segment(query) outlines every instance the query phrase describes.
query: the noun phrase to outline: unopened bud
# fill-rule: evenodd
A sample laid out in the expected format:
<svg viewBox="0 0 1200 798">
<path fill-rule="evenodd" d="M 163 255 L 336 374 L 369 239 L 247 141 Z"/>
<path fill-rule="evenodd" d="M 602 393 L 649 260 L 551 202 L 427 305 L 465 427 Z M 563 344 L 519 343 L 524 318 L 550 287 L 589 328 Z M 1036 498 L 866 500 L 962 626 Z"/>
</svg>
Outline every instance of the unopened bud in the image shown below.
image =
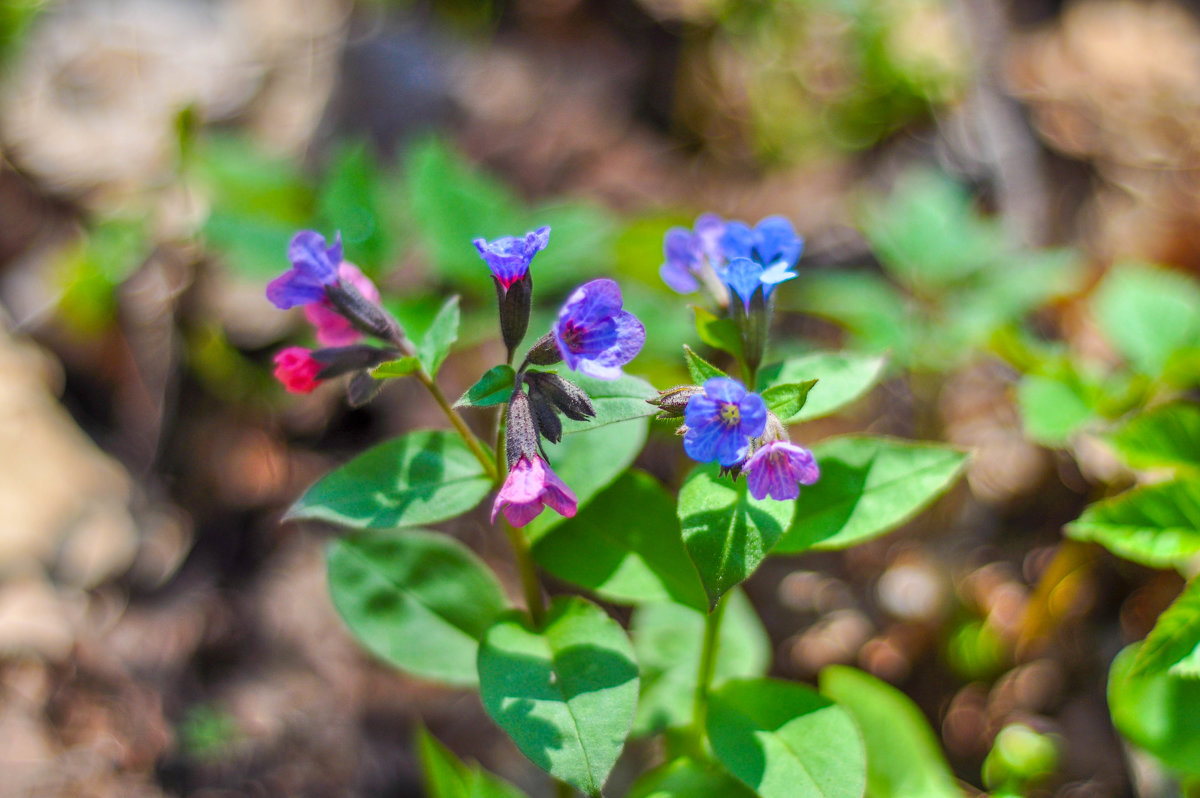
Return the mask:
<svg viewBox="0 0 1200 798">
<path fill-rule="evenodd" d="M 562 359 L 561 352 L 552 332 L 549 332 L 537 341 L 526 356 L 526 363 L 544 366 L 558 364 Z"/>
<path fill-rule="evenodd" d="M 350 379 L 347 388 L 347 401 L 354 408 L 360 407 L 371 401 L 382 389 L 383 381 L 374 379 L 369 373 L 364 371 L 356 374 Z"/>
<path fill-rule="evenodd" d="M 582 421 L 596 416 L 595 408 L 588 394 L 580 387 L 556 374 L 545 372 L 525 372 L 524 379 L 531 391 L 539 395 L 570 419 L 577 421 Z"/>
<path fill-rule="evenodd" d="M 539 455 L 539 440 L 538 427 L 533 415 L 531 402 L 528 396 L 518 388 L 512 395 L 508 406 L 506 436 L 506 456 L 510 469 L 522 456 L 531 459 Z"/>
<path fill-rule="evenodd" d="M 506 289 L 500 279 L 493 277 L 497 295 L 499 317 L 502 336 L 511 362 L 512 353 L 521 342 L 527 331 L 531 308 L 532 286 L 532 276 L 528 273 L 514 281 Z"/>
<path fill-rule="evenodd" d="M 400 353 L 394 350 L 384 349 L 363 345 L 353 345 L 341 347 L 331 347 L 317 350 L 312 353 L 312 358 L 323 366 L 317 374 L 317 379 L 325 380 L 353 372 L 370 369 L 382 363 L 399 357 Z"/>
<path fill-rule="evenodd" d="M 562 423 L 554 407 L 540 391 L 535 390 L 531 387 L 529 395 L 534 417 L 537 423 L 540 434 L 548 440 L 554 443 L 560 442 L 562 437 Z"/>
<path fill-rule="evenodd" d="M 645 401 L 657 407 L 661 410 L 656 417 L 662 419 L 681 418 L 691 397 L 704 392 L 701 387 L 693 385 L 682 385 L 659 391 L 657 397 Z"/>
<path fill-rule="evenodd" d="M 326 287 L 326 295 L 337 311 L 357 329 L 364 333 L 389 342 L 399 342 L 402 337 L 399 325 L 381 306 L 366 299 L 350 281 L 340 279 L 334 284 Z"/>
</svg>

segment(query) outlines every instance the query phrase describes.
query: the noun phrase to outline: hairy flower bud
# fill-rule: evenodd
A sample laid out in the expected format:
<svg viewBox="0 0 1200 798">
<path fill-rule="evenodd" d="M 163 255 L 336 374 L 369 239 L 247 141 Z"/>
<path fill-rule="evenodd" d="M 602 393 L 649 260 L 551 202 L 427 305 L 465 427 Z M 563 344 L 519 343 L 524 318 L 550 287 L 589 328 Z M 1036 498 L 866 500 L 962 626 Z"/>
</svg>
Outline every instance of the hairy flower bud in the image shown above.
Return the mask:
<svg viewBox="0 0 1200 798">
<path fill-rule="evenodd" d="M 556 374 L 543 372 L 527 372 L 524 376 L 525 383 L 529 386 L 532 393 L 537 395 L 572 420 L 581 421 L 595 417 L 596 413 L 593 403 L 587 393 L 580 387 Z"/>
<path fill-rule="evenodd" d="M 354 375 L 350 380 L 347 386 L 347 400 L 351 407 L 360 407 L 368 403 L 379 393 L 383 386 L 383 381 L 375 379 L 368 372 L 363 371 Z"/>
<path fill-rule="evenodd" d="M 381 306 L 365 298 L 353 284 L 345 280 L 340 279 L 335 283 L 326 287 L 326 295 L 335 308 L 357 329 L 369 335 L 387 341 L 396 342 L 401 339 L 400 325 Z"/>
<path fill-rule="evenodd" d="M 532 410 L 540 434 L 546 439 L 554 443 L 560 442 L 562 437 L 562 423 L 553 405 L 542 393 L 531 388 L 529 394 Z"/>
<path fill-rule="evenodd" d="M 501 333 L 510 361 L 514 350 L 519 346 L 527 331 L 531 309 L 532 287 L 532 277 L 528 272 L 506 287 L 499 277 L 493 277 L 497 296 Z"/>
<path fill-rule="evenodd" d="M 562 355 L 555 340 L 552 332 L 545 335 L 536 342 L 526 355 L 526 363 L 536 365 L 544 366 L 558 364 L 562 359 Z"/>
<path fill-rule="evenodd" d="M 657 407 L 661 410 L 656 417 L 662 419 L 682 418 L 689 399 L 693 396 L 704 392 L 701 387 L 693 385 L 681 385 L 658 391 L 659 396 L 645 401 Z"/>
<path fill-rule="evenodd" d="M 325 380 L 353 372 L 366 370 L 401 356 L 398 351 L 362 345 L 353 345 L 338 347 L 329 347 L 312 352 L 311 357 L 323 366 L 317 374 L 318 379 Z"/>
<path fill-rule="evenodd" d="M 506 456 L 510 469 L 521 457 L 534 458 L 539 456 L 539 439 L 538 426 L 534 418 L 532 404 L 528 396 L 518 388 L 511 396 L 508 407 L 506 434 Z"/>
</svg>

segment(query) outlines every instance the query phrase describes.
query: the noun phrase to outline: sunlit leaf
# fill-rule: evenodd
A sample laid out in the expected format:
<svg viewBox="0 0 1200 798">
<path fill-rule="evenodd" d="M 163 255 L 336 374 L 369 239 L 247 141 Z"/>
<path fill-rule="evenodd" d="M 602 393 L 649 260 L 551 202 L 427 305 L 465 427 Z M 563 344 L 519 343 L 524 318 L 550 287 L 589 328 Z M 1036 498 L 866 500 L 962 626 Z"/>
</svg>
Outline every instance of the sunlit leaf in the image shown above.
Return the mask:
<svg viewBox="0 0 1200 798">
<path fill-rule="evenodd" d="M 1200 775 L 1200 693 L 1200 679 L 1183 678 L 1166 673 L 1133 676 L 1131 670 L 1137 658 L 1138 645 L 1124 648 L 1114 660 L 1108 677 L 1107 696 L 1110 713 L 1115 728 L 1132 743 L 1154 755 L 1169 767 L 1180 772 Z"/>
<path fill-rule="evenodd" d="M 1110 438 L 1124 460 L 1134 468 L 1181 467 L 1195 470 L 1200 468 L 1200 406 L 1186 401 L 1157 408 L 1136 416 L 1116 431 Z"/>
<path fill-rule="evenodd" d="M 759 374 L 759 389 L 782 383 L 794 383 L 816 380 L 802 408 L 791 421 L 796 422 L 806 421 L 832 414 L 855 401 L 869 391 L 881 376 L 886 362 L 885 357 L 843 353 L 818 352 L 764 367 Z"/>
<path fill-rule="evenodd" d="M 1143 486 L 1087 507 L 1080 518 L 1066 527 L 1066 533 L 1072 538 L 1099 543 L 1116 555 L 1151 567 L 1162 568 L 1184 566 L 1200 552 L 1200 479 L 1181 479 L 1172 482 Z"/>
<path fill-rule="evenodd" d="M 511 396 L 514 388 L 515 372 L 511 365 L 501 364 L 490 369 L 455 402 L 454 407 L 484 407 L 500 404 L 508 400 Z"/>
</svg>

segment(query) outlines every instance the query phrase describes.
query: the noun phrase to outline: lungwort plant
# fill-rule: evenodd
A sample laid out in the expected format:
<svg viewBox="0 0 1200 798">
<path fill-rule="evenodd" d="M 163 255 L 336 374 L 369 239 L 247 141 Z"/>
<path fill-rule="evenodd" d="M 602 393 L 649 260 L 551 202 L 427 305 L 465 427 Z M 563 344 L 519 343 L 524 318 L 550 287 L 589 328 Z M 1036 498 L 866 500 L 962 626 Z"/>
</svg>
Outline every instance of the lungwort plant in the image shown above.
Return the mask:
<svg viewBox="0 0 1200 798">
<path fill-rule="evenodd" d="M 438 373 L 458 336 L 459 298 L 449 298 L 418 341 L 382 306 L 377 288 L 345 258 L 340 240 L 300 231 L 289 245 L 291 268 L 269 284 L 266 294 L 278 308 L 303 307 L 322 349 L 291 347 L 277 353 L 277 376 L 290 391 L 309 392 L 325 381 L 344 380 L 350 404 L 367 402 L 391 379 L 417 379 L 444 412 L 449 428 L 414 431 L 374 447 L 319 480 L 292 506 L 288 517 L 329 522 L 347 529 L 327 549 L 331 599 L 355 637 L 373 654 L 408 674 L 480 692 L 485 709 L 528 759 L 559 782 L 588 795 L 599 795 L 628 739 L 662 736 L 667 761 L 635 781 L 630 796 L 760 795 L 769 798 L 960 795 L 926 720 L 907 697 L 866 674 L 844 667 L 823 672 L 819 688 L 766 677 L 769 645 L 760 622 L 739 587 L 768 557 L 845 548 L 878 536 L 910 518 L 954 482 L 965 455 L 944 446 L 856 435 L 825 440 L 808 449 L 789 438 L 793 425 L 836 412 L 868 391 L 884 369 L 882 358 L 826 351 L 771 363 L 768 342 L 775 297 L 794 276 L 803 243 L 785 218 L 771 217 L 751 226 L 709 215 L 666 235 L 662 279 L 678 293 L 705 292 L 695 311 L 697 330 L 728 370 L 683 347 L 690 384 L 658 387 L 624 372 L 647 340 L 644 322 L 624 308 L 619 284 L 601 276 L 571 290 L 545 333 L 525 348 L 539 253 L 551 245 L 549 228 L 473 244 L 494 282 L 504 357 L 453 402 L 438 386 Z M 508 538 L 522 582 L 524 606 L 512 607 L 496 575 L 454 537 L 422 528 L 469 512 L 490 498 L 490 519 Z M 419 751 L 434 796 L 512 796 L 519 791 L 457 758 L 423 731 Z M 681 453 L 697 462 L 675 490 L 635 466 L 653 417 L 679 431 Z M 494 413 L 495 437 L 480 438 L 464 415 Z M 541 573 L 578 588 L 579 594 L 546 596 Z M 628 630 L 597 602 L 634 607 Z"/>
</svg>

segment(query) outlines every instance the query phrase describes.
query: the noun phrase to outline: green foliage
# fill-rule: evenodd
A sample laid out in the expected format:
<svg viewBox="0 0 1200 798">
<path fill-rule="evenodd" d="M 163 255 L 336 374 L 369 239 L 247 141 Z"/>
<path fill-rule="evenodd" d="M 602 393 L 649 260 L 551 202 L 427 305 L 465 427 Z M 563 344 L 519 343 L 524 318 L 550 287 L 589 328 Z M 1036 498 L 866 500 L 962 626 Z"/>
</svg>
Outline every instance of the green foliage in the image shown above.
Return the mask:
<svg viewBox="0 0 1200 798">
<path fill-rule="evenodd" d="M 454 685 L 473 685 L 476 680 L 475 661 L 479 638 L 506 605 L 502 589 L 489 569 L 460 543 L 444 535 L 417 530 L 360 532 L 333 540 L 327 554 L 329 586 L 333 601 L 344 621 L 361 644 L 377 656 L 405 672 Z"/>
<path fill-rule="evenodd" d="M 1134 676 L 1131 672 L 1138 655 L 1138 645 L 1123 649 L 1113 662 L 1108 679 L 1108 703 L 1113 723 L 1117 730 L 1131 742 L 1152 754 L 1173 770 L 1192 775 L 1200 775 L 1200 679 L 1184 678 L 1167 673 L 1158 673 Z"/>
<path fill-rule="evenodd" d="M 62 291 L 59 301 L 59 310 L 70 325 L 80 332 L 96 334 L 114 320 L 117 308 L 116 289 L 141 266 L 151 248 L 142 222 L 116 218 L 97 222 L 77 241 L 64 248 L 57 256 L 56 277 Z"/>
<path fill-rule="evenodd" d="M 417 348 L 417 356 L 429 377 L 435 377 L 455 341 L 457 340 L 460 321 L 459 296 L 452 296 L 441 307 Z"/>
<path fill-rule="evenodd" d="M 1067 443 L 1073 434 L 1096 418 L 1093 398 L 1085 385 L 1072 374 L 1059 378 L 1032 374 L 1024 377 L 1018 385 L 1017 401 L 1025 431 L 1033 440 L 1051 446 L 1061 446 Z"/>
<path fill-rule="evenodd" d="M 712 608 L 724 593 L 750 576 L 766 557 L 792 521 L 795 502 L 769 499 L 757 500 L 750 496 L 745 479 L 734 482 L 719 476 L 719 466 L 713 463 L 698 466 L 687 477 L 679 493 L 678 510 L 685 546 L 699 573 Z"/>
<path fill-rule="evenodd" d="M 861 798 L 866 784 L 866 757 L 861 735 L 849 712 L 808 688 L 795 683 L 764 679 L 730 681 L 711 694 L 707 728 L 713 750 L 720 762 L 736 777 L 764 798 Z"/>
<path fill-rule="evenodd" d="M 1139 648 L 1130 671 L 1130 677 L 1136 677 L 1159 674 L 1168 670 L 1174 674 L 1184 676 L 1195 676 L 1190 667 L 1192 656 L 1200 646 L 1200 579 L 1193 579 L 1184 589 L 1180 596 L 1159 616 L 1153 629 Z M 1181 673 L 1175 666 L 1185 663 Z"/>
<path fill-rule="evenodd" d="M 0 4 L 0 67 L 7 66 L 7 62 L 16 55 L 37 18 L 49 4 L 48 0 L 8 0 L 4 4 Z"/>
<path fill-rule="evenodd" d="M 815 485 L 804 488 L 796 502 L 796 512 L 789 529 L 776 548 L 777 553 L 796 553 L 811 549 L 842 549 L 884 534 L 909 519 L 949 488 L 960 472 L 966 460 L 966 454 L 944 445 L 915 443 L 889 439 L 850 436 L 825 440 L 812 448 L 821 471 L 821 478 Z"/>
<path fill-rule="evenodd" d="M 908 798 L 915 795 L 924 798 L 962 798 L 963 792 L 958 786 L 928 721 L 914 702 L 894 687 L 860 670 L 842 666 L 830 666 L 820 671 L 820 692 L 835 701 L 853 717 L 862 733 L 866 750 L 867 772 L 867 794 L 873 798 Z"/>
<path fill-rule="evenodd" d="M 422 725 L 417 727 L 417 747 L 425 782 L 428 798 L 521 798 L 525 794 L 509 784 L 486 772 L 478 764 L 466 765 L 430 734 Z"/>
<path fill-rule="evenodd" d="M 718 317 L 700 305 L 691 305 L 695 318 L 695 327 L 700 340 L 709 346 L 733 355 L 738 362 L 743 362 L 745 358 L 743 341 L 737 323 L 731 319 L 723 317 Z"/>
<path fill-rule="evenodd" d="M 1152 376 L 1162 375 L 1173 357 L 1187 349 L 1200 345 L 1200 287 L 1184 275 L 1144 264 L 1125 263 L 1112 267 L 1093 295 L 1092 310 L 1106 337 L 1120 352 L 1134 368 Z"/>
<path fill-rule="evenodd" d="M 644 379 L 626 374 L 614 380 L 604 380 L 565 370 L 559 375 L 581 388 L 589 395 L 596 413 L 595 417 L 582 421 L 562 418 L 564 436 L 576 433 L 586 432 L 615 423 L 647 418 L 657 412 L 657 408 L 646 401 L 658 395 L 653 386 Z"/>
<path fill-rule="evenodd" d="M 188 708 L 177 729 L 181 748 L 189 755 L 203 761 L 215 761 L 225 756 L 229 748 L 241 736 L 235 717 L 211 705 L 199 704 Z"/>
<path fill-rule="evenodd" d="M 687 345 L 683 347 L 688 370 L 694 384 L 701 385 L 709 379 L 719 377 L 728 377 L 728 374 L 706 361 L 698 355 Z"/>
<path fill-rule="evenodd" d="M 984 762 L 982 774 L 984 783 L 989 789 L 1021 791 L 1029 783 L 1041 780 L 1052 774 L 1058 767 L 1058 749 L 1054 739 L 1047 735 L 1040 734 L 1024 724 L 1014 723 L 1003 728 L 996 737 L 992 747 Z"/>
<path fill-rule="evenodd" d="M 525 615 L 514 613 L 501 617 L 485 634 L 477 658 L 482 701 L 490 716 L 510 735 L 521 751 L 537 766 L 588 795 L 598 795 L 621 750 L 633 720 L 637 702 L 638 674 L 632 647 L 622 628 L 598 607 L 578 597 L 559 597 L 553 601 L 542 629 L 533 629 Z"/>
<path fill-rule="evenodd" d="M 504 403 L 511 397 L 515 384 L 515 371 L 510 365 L 502 364 L 490 369 L 455 402 L 454 407 L 486 407 Z"/>
<path fill-rule="evenodd" d="M 1195 471 L 1200 470 L 1200 407 L 1193 403 L 1177 402 L 1135 416 L 1115 431 L 1109 438 L 1124 461 L 1133 468 L 1175 467 Z"/>
<path fill-rule="evenodd" d="M 381 528 L 415 526 L 451 518 L 470 510 L 492 490 L 492 482 L 484 472 L 481 465 L 458 436 L 449 431 L 435 430 L 414 432 L 377 445 L 320 479 L 289 510 L 287 517 L 322 520 L 356 528 Z"/>
<path fill-rule="evenodd" d="M 681 728 L 692 720 L 692 705 L 701 658 L 701 645 L 705 624 L 703 613 L 676 602 L 640 605 L 633 615 L 630 626 L 637 658 L 641 669 L 641 692 L 633 732 L 634 736 L 646 736 L 668 728 Z M 771 643 L 754 608 L 741 590 L 734 588 L 725 600 L 725 615 L 720 628 L 712 684 L 719 685 L 732 678 L 765 676 L 771 657 Z"/>
<path fill-rule="evenodd" d="M 385 173 L 379 167 L 369 146 L 362 142 L 343 143 L 333 154 L 317 191 L 315 224 L 320 230 L 339 231 L 348 257 L 370 275 L 379 274 L 395 255 L 398 243 L 392 230 L 397 209 L 390 204 L 389 187 Z"/>
<path fill-rule="evenodd" d="M 1189 478 L 1137 488 L 1087 507 L 1081 517 L 1066 527 L 1066 533 L 1072 538 L 1099 543 L 1118 556 L 1155 568 L 1183 567 L 1200 552 L 1200 479 Z"/>
<path fill-rule="evenodd" d="M 370 370 L 371 375 L 377 379 L 399 378 L 414 374 L 421 366 L 421 361 L 416 357 L 410 355 L 382 363 Z"/>
<path fill-rule="evenodd" d="M 782 422 L 787 423 L 797 418 L 804 408 L 808 394 L 817 382 L 816 378 L 797 383 L 778 383 L 764 390 L 761 395 L 769 410 L 777 416 Z"/>
<path fill-rule="evenodd" d="M 833 414 L 858 399 L 873 387 L 882 374 L 886 359 L 882 357 L 842 353 L 820 352 L 790 359 L 764 368 L 758 374 L 759 391 L 774 385 L 815 380 L 803 406 L 789 422 L 807 421 Z"/>
<path fill-rule="evenodd" d="M 547 571 L 564 580 L 590 590 L 611 602 L 636 604 L 660 601 L 675 601 L 699 609 L 706 608 L 705 595 L 698 576 L 685 551 L 672 497 L 649 475 L 636 469 L 625 473 L 588 503 L 574 518 L 561 521 L 551 531 L 539 538 L 533 550 L 535 558 Z"/>
<path fill-rule="evenodd" d="M 755 798 L 755 793 L 719 769 L 687 758 L 680 758 L 662 765 L 646 773 L 633 784 L 626 798 Z"/>
</svg>

